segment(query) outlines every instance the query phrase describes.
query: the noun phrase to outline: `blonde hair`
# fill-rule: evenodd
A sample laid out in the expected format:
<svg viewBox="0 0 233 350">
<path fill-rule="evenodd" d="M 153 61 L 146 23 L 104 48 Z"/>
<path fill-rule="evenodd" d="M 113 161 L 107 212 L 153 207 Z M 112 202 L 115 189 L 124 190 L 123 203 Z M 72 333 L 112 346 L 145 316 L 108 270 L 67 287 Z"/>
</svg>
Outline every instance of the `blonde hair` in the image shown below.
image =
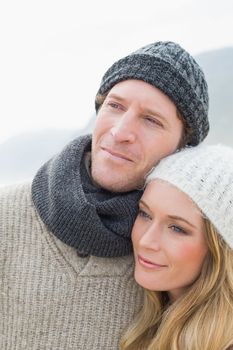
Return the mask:
<svg viewBox="0 0 233 350">
<path fill-rule="evenodd" d="M 225 350 L 230 349 L 233 344 L 233 251 L 223 240 L 217 232 L 213 225 L 205 218 L 206 236 L 209 251 L 204 263 L 200 276 L 189 288 L 184 295 L 171 305 L 165 292 L 152 292 L 145 289 L 145 300 L 144 305 L 137 318 L 122 338 L 120 348 L 122 350 Z"/>
</svg>

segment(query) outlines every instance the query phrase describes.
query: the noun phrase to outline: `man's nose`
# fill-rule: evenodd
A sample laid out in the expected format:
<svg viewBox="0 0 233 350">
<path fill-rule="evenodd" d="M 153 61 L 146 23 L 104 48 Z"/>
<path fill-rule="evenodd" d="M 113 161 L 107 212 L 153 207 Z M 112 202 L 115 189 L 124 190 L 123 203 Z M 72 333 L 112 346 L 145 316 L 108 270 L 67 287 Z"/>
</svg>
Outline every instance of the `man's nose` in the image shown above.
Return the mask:
<svg viewBox="0 0 233 350">
<path fill-rule="evenodd" d="M 137 130 L 136 130 L 138 126 L 136 122 L 137 119 L 134 113 L 129 111 L 127 111 L 115 120 L 114 124 L 111 129 L 111 133 L 114 138 L 116 142 L 124 142 L 133 143 L 136 139 Z"/>
</svg>

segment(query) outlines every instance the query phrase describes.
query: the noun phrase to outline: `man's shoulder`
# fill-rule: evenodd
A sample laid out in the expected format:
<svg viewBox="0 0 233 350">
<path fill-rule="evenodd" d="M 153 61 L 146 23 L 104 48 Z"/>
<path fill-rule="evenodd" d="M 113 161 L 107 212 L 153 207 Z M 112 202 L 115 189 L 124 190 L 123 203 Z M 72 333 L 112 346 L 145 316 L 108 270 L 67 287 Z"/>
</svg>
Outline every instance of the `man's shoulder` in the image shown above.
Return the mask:
<svg viewBox="0 0 233 350">
<path fill-rule="evenodd" d="M 3 197 L 15 196 L 16 195 L 19 193 L 26 192 L 30 192 L 31 188 L 31 182 L 26 182 L 22 183 L 18 183 L 9 185 L 1 186 L 0 187 L 0 196 Z"/>
<path fill-rule="evenodd" d="M 29 201 L 31 201 L 31 183 L 29 182 L 24 182 L 26 183 L 22 183 L 4 186 L 0 187 L 0 207 L 5 206 L 9 207 L 17 206 L 21 206 L 23 202 L 25 203 Z"/>
<path fill-rule="evenodd" d="M 18 184 L 6 186 L 0 188 L 0 228 L 1 250 L 2 253 L 7 241 L 11 242 L 17 235 L 15 235 L 26 221 L 27 221 L 28 213 L 31 207 L 31 198 L 30 191 L 31 187 L 30 183 Z"/>
</svg>

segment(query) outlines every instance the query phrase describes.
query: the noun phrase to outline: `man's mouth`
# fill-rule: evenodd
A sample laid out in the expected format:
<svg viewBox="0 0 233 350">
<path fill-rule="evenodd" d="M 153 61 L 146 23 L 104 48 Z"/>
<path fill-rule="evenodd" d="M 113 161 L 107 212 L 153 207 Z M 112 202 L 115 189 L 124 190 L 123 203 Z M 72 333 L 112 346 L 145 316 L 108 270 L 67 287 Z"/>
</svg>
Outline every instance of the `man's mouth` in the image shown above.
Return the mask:
<svg viewBox="0 0 233 350">
<path fill-rule="evenodd" d="M 126 155 L 123 153 L 110 149 L 111 148 L 102 147 L 101 149 L 106 152 L 111 156 L 114 158 L 128 161 L 132 162 L 133 160 L 127 155 Z"/>
</svg>

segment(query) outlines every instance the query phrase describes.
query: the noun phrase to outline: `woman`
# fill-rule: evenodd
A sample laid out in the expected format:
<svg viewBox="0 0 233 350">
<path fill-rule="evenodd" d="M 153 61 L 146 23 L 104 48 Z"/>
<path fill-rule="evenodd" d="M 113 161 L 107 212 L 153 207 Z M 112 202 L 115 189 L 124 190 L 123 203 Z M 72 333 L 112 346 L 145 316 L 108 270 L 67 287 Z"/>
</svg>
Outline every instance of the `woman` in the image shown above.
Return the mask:
<svg viewBox="0 0 233 350">
<path fill-rule="evenodd" d="M 123 336 L 121 343 L 121 350 L 224 350 L 233 348 L 233 149 L 222 145 L 210 146 L 201 145 L 194 148 L 188 148 L 164 159 L 149 175 L 146 188 L 139 204 L 139 212 L 132 232 L 135 260 L 135 279 L 145 290 L 145 300 L 143 308 L 134 323 Z"/>
</svg>

